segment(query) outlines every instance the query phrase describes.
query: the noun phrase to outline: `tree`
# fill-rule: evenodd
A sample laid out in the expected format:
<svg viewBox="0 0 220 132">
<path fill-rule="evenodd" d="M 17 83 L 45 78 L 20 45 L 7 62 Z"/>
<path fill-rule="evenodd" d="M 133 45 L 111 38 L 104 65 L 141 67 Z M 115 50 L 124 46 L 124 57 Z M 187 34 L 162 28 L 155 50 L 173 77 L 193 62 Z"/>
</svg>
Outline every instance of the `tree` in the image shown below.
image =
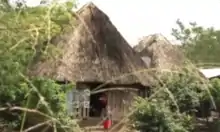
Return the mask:
<svg viewBox="0 0 220 132">
<path fill-rule="evenodd" d="M 16 4 L 16 8 L 22 8 L 26 7 L 26 1 L 24 0 L 18 0 L 14 3 Z"/>
<path fill-rule="evenodd" d="M 180 73 L 170 72 L 161 74 L 160 81 L 161 84 L 154 88 L 153 88 L 151 97 L 147 99 L 138 99 L 135 105 L 136 110 L 130 119 L 136 129 L 148 132 L 156 132 L 160 131 L 167 132 L 171 132 L 175 131 L 182 132 L 190 132 L 193 128 L 192 124 L 194 123 L 192 119 L 196 109 L 200 105 L 200 101 L 205 94 L 206 96 L 206 91 L 204 87 L 201 79 L 193 73 L 186 69 L 183 69 L 184 72 Z"/>
<path fill-rule="evenodd" d="M 220 79 L 218 78 L 214 78 L 216 79 L 213 79 L 210 81 L 211 85 L 210 91 L 212 96 L 213 96 L 215 102 L 214 103 L 216 104 L 217 110 L 220 114 L 220 104 L 219 106 L 220 100 Z"/>
<path fill-rule="evenodd" d="M 42 45 L 54 36 L 63 32 L 71 27 L 74 21 L 72 14 L 66 6 L 56 5 L 50 8 L 46 7 L 25 8 L 21 9 L 11 10 L 10 7 L 7 9 L 0 8 L 0 45 L 0 91 L 0 120 L 5 122 L 7 127 L 11 127 L 13 129 L 19 129 L 23 132 L 25 120 L 33 121 L 31 117 L 34 116 L 38 118 L 39 116 L 38 112 L 30 115 L 28 112 L 23 112 L 27 109 L 34 109 L 47 115 L 43 117 L 52 120 L 51 123 L 61 128 L 61 124 L 70 125 L 75 125 L 65 113 L 64 102 L 65 98 L 64 94 L 63 87 L 59 85 L 53 80 L 34 77 L 32 78 L 27 75 L 28 68 L 37 52 L 43 52 L 45 57 L 50 57 L 59 54 L 59 50 L 55 48 L 53 44 L 48 43 L 48 47 L 45 49 L 36 49 L 36 47 L 43 47 Z M 11 110 L 14 107 L 24 108 L 23 109 Z M 5 0 L 4 7 L 9 6 Z M 38 121 L 32 124 L 40 123 Z M 57 104 L 53 102 L 61 102 Z M 53 117 L 54 119 L 48 118 Z"/>
<path fill-rule="evenodd" d="M 1 0 L 0 3 L 1 10 L 4 10 L 5 11 L 9 9 L 10 7 L 11 9 L 11 7 L 8 0 Z"/>
<path fill-rule="evenodd" d="M 186 27 L 180 20 L 176 20 L 178 21 L 176 22 L 179 28 L 175 29 L 172 29 L 172 35 L 178 40 L 182 43 L 182 48 L 186 54 L 186 55 L 192 62 L 201 64 L 205 64 L 205 66 L 209 66 L 220 65 L 220 58 L 218 57 L 220 52 L 220 30 L 218 30 L 212 27 L 206 28 L 198 25 L 194 22 L 189 23 L 189 27 Z"/>
<path fill-rule="evenodd" d="M 176 112 L 172 112 L 168 106 L 167 108 L 167 104 L 166 101 L 162 102 L 155 99 L 148 101 L 145 99 L 138 99 L 137 103 L 134 106 L 139 109 L 138 110 L 134 112 L 134 114 L 130 117 L 132 125 L 135 129 L 139 130 L 142 132 L 190 132 L 193 130 L 192 119 L 191 117 L 185 114 L 178 113 Z"/>
</svg>

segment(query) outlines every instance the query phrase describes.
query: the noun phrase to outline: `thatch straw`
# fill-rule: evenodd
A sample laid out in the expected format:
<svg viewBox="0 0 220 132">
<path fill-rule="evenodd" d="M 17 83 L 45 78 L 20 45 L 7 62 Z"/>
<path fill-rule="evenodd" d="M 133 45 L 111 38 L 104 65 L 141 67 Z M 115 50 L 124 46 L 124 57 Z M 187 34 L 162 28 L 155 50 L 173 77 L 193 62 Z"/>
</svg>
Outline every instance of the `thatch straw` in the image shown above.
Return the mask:
<svg viewBox="0 0 220 132">
<path fill-rule="evenodd" d="M 51 41 L 62 49 L 62 56 L 58 59 L 53 59 L 35 62 L 35 64 L 32 68 L 32 75 L 42 76 L 47 77 L 58 80 L 78 81 L 101 82 L 105 82 L 128 73 L 131 73 L 146 69 L 147 68 L 139 55 L 133 50 L 122 36 L 117 30 L 115 26 L 111 23 L 107 15 L 106 15 L 92 3 L 89 3 L 76 12 L 77 20 L 76 19 L 77 27 L 72 31 L 56 37 Z M 129 83 L 141 83 L 147 85 L 150 77 L 144 73 L 137 73 L 124 77 L 120 78 L 112 82 L 131 84 Z"/>
<path fill-rule="evenodd" d="M 159 34 L 154 34 L 143 38 L 139 43 L 138 45 L 134 46 L 135 51 L 139 53 L 148 65 L 150 61 L 150 67 L 156 68 L 159 69 L 170 69 L 182 67 L 185 63 L 186 62 L 186 58 L 185 57 L 181 51 L 176 45 L 172 45 L 163 35 Z M 145 59 L 143 58 L 144 56 L 145 58 Z M 148 59 L 148 60 L 146 59 L 147 57 Z"/>
</svg>

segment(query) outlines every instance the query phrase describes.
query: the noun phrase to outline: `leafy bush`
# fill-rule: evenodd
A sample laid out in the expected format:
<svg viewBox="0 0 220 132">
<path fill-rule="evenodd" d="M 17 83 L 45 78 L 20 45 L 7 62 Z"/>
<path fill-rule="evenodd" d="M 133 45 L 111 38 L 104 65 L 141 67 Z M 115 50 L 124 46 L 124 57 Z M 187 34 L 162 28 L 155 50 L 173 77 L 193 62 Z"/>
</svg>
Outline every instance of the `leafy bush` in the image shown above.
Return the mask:
<svg viewBox="0 0 220 132">
<path fill-rule="evenodd" d="M 204 93 L 200 101 L 200 105 L 201 103 L 199 110 L 202 113 L 198 113 L 201 114 L 197 116 L 201 117 L 206 117 L 211 116 L 211 110 L 218 110 L 216 111 L 220 112 L 220 107 L 219 102 L 220 104 L 220 97 L 219 99 L 220 93 L 219 95 L 220 91 L 220 79 L 216 78 L 214 79 L 209 80 L 211 81 L 207 81 L 207 87 L 206 85 L 207 90 L 205 91 L 208 91 Z"/>
<path fill-rule="evenodd" d="M 181 114 L 176 112 L 172 112 L 168 106 L 167 108 L 167 102 L 161 102 L 156 100 L 148 101 L 145 99 L 138 99 L 137 103 L 135 105 L 136 108 L 138 108 L 138 110 L 134 112 L 135 113 L 131 116 L 131 120 L 134 126 L 132 126 L 138 130 L 140 130 L 143 132 L 189 132 L 191 131 L 193 127 L 192 126 L 191 117 L 184 114 Z"/>
<path fill-rule="evenodd" d="M 192 114 L 195 113 L 196 107 L 200 106 L 200 102 L 204 95 L 207 95 L 207 91 L 205 89 L 205 84 L 202 79 L 198 77 L 195 73 L 191 74 L 189 71 L 184 69 L 182 73 L 174 73 L 169 72 L 160 74 L 160 85 L 154 88 L 152 94 L 149 99 L 138 99 L 135 105 L 137 109 L 132 116 L 131 120 L 134 125 L 136 129 L 148 132 L 156 132 L 160 131 L 165 132 L 188 132 L 192 131 L 193 127 L 193 118 Z"/>
<path fill-rule="evenodd" d="M 196 110 L 194 109 L 200 105 L 200 100 L 206 92 L 204 86 L 204 84 L 201 79 L 193 74 L 188 72 L 189 71 L 186 71 L 182 73 L 165 73 L 161 76 L 160 80 L 163 85 L 164 86 L 159 86 L 154 89 L 155 92 L 159 90 L 160 89 L 162 89 L 162 91 L 156 95 L 156 98 L 162 100 L 160 101 L 166 100 L 169 102 L 168 103 L 172 110 L 176 111 L 177 110 L 180 112 L 185 112 L 190 113 Z"/>
<path fill-rule="evenodd" d="M 1 95 L 0 103 L 1 105 L 7 102 L 22 102 L 24 98 L 25 94 L 28 90 L 27 83 L 21 75 L 25 75 L 28 67 L 36 54 L 36 50 L 35 47 L 39 47 L 44 44 L 44 42 L 51 39 L 51 37 L 59 33 L 64 29 L 71 25 L 74 19 L 72 17 L 71 13 L 66 11 L 68 10 L 61 6 L 56 6 L 50 9 L 46 7 L 27 8 L 18 11 L 16 10 L 12 10 L 5 12 L 4 10 L 0 10 L 1 17 L 0 24 L 0 30 L 1 28 L 0 37 L 1 37 L 0 42 L 0 58 L 1 62 L 0 67 L 0 81 L 1 87 L 0 97 Z M 52 44 L 48 44 L 48 48 L 44 52 L 48 57 L 54 55 L 53 52 L 57 51 Z M 42 48 L 37 50 L 42 51 Z M 54 53 L 58 55 L 58 52 Z"/>
<path fill-rule="evenodd" d="M 65 113 L 65 91 L 60 85 L 56 84 L 53 80 L 40 78 L 29 78 L 27 72 L 29 67 L 33 61 L 35 56 L 39 52 L 43 53 L 44 57 L 56 57 L 60 52 L 54 45 L 49 43 L 49 41 L 53 36 L 72 29 L 74 22 L 74 18 L 69 10 L 71 8 L 68 2 L 68 6 L 62 5 L 57 5 L 49 7 L 40 7 L 16 9 L 13 9 L 8 6 L 0 9 L 0 54 L 0 108 L 12 108 L 16 106 L 23 108 L 35 109 L 54 118 L 52 122 L 59 122 L 54 120 L 56 119 L 63 123 L 68 117 Z M 0 111 L 0 119 L 13 129 L 16 127 L 23 127 L 26 114 L 22 114 L 24 110 L 15 110 L 11 111 L 7 110 Z M 27 120 L 30 121 L 35 121 L 28 118 L 40 116 L 35 112 L 27 112 Z M 48 42 L 47 48 L 43 49 L 45 42 Z M 62 115 L 62 119 L 58 118 Z M 64 124 L 68 124 L 69 120 Z"/>
<path fill-rule="evenodd" d="M 220 112 L 220 104 L 219 106 L 220 102 L 220 79 L 216 78 L 214 80 L 213 78 L 210 82 L 212 87 L 210 88 L 210 92 L 213 98 L 218 111 Z"/>
</svg>

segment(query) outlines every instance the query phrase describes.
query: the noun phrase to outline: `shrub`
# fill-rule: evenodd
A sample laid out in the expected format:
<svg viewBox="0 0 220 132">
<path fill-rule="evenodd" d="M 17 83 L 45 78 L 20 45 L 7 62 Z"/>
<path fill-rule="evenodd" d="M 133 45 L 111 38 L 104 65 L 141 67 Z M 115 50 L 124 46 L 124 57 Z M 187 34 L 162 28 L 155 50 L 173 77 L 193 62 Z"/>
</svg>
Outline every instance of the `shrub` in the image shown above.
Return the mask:
<svg viewBox="0 0 220 132">
<path fill-rule="evenodd" d="M 136 129 L 148 132 L 156 132 L 160 131 L 167 132 L 188 132 L 192 131 L 193 127 L 193 118 L 192 114 L 194 114 L 197 107 L 200 106 L 200 102 L 201 100 L 207 92 L 205 89 L 205 84 L 202 79 L 194 74 L 190 74 L 186 69 L 181 73 L 164 73 L 160 74 L 160 85 L 154 88 L 152 94 L 149 99 L 138 99 L 135 105 L 137 109 L 132 116 L 131 120 L 134 125 Z"/>
<path fill-rule="evenodd" d="M 157 100 L 148 101 L 145 99 L 138 99 L 137 103 L 134 106 L 139 109 L 133 113 L 135 114 L 133 114 L 130 118 L 134 128 L 143 132 L 188 132 L 192 131 L 192 122 L 191 117 L 184 114 L 181 114 L 176 112 L 172 112 L 167 106 L 167 102 L 161 102 Z"/>
<path fill-rule="evenodd" d="M 194 112 L 196 107 L 198 107 L 200 104 L 200 100 L 206 92 L 204 87 L 204 83 L 202 81 L 199 77 L 189 73 L 189 72 L 186 71 L 182 73 L 163 73 L 161 76 L 160 80 L 162 84 L 154 89 L 154 92 L 156 92 L 160 89 L 162 89 L 161 92 L 156 95 L 156 98 L 161 101 L 166 100 L 171 108 L 171 109 L 175 111 L 178 110 L 179 112 L 183 112 L 190 113 Z"/>
<path fill-rule="evenodd" d="M 58 5 L 49 7 L 43 6 L 30 8 L 12 9 L 8 6 L 0 9 L 0 30 L 1 28 L 0 37 L 0 75 L 0 108 L 12 108 L 16 106 L 18 107 L 38 110 L 52 117 L 53 118 L 52 122 L 65 122 L 65 120 L 70 118 L 65 113 L 65 93 L 60 85 L 56 84 L 53 80 L 40 78 L 29 78 L 27 72 L 29 67 L 34 60 L 37 53 L 42 52 L 45 57 L 57 57 L 54 55 L 59 55 L 59 49 L 55 48 L 53 44 L 48 43 L 47 48 L 43 49 L 45 42 L 48 42 L 54 36 L 70 29 L 73 27 L 74 18 L 69 10 L 70 6 L 68 2 L 68 7 L 62 5 Z M 18 128 L 23 126 L 26 114 L 24 114 L 23 110 L 12 110 L 14 111 L 5 110 L 0 112 L 0 120 L 13 129 Z M 38 118 L 40 116 L 28 111 L 27 120 L 31 122 L 36 120 L 31 120 L 33 116 Z M 66 121 L 66 125 L 71 121 Z M 62 115 L 62 119 L 58 118 Z"/>
<path fill-rule="evenodd" d="M 213 99 L 218 111 L 220 112 L 220 104 L 219 106 L 220 102 L 220 79 L 216 78 L 214 79 L 213 79 L 210 81 L 211 85 L 210 92 L 213 98 Z"/>
</svg>

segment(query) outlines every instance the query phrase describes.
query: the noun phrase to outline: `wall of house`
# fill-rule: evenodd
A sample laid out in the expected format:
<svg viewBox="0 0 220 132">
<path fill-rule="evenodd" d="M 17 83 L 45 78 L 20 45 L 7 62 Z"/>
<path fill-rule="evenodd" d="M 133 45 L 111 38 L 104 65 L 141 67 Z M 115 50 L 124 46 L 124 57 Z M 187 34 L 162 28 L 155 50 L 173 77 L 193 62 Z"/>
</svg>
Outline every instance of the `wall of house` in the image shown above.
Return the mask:
<svg viewBox="0 0 220 132">
<path fill-rule="evenodd" d="M 134 97 L 137 96 L 138 96 L 138 91 L 130 90 L 124 91 L 126 90 L 121 91 L 123 90 L 117 90 L 113 91 L 110 91 L 106 92 L 108 97 L 108 105 L 110 108 L 112 112 L 112 116 L 113 120 L 119 120 L 123 118 L 123 117 L 129 113 L 129 109 L 131 108 L 131 105 L 134 100 Z"/>
<path fill-rule="evenodd" d="M 135 96 L 138 96 L 138 91 L 136 90 L 130 90 L 126 91 L 118 90 L 111 90 L 113 91 L 109 91 L 105 92 L 107 96 L 108 100 L 108 106 L 109 106 L 112 113 L 112 119 L 115 120 L 120 120 L 125 115 L 128 113 Z M 89 116 L 89 108 L 86 108 L 81 105 L 74 104 L 74 102 L 73 101 L 72 106 L 69 106 L 69 113 L 72 109 L 73 114 L 74 113 L 78 115 L 76 116 L 82 119 L 83 118 L 88 118 Z M 74 93 L 73 91 L 73 97 L 71 96 L 70 95 L 69 99 L 74 99 L 72 100 L 76 102 L 79 100 L 75 97 L 79 95 L 78 93 Z M 79 101 L 78 103 L 80 103 Z"/>
<path fill-rule="evenodd" d="M 73 105 L 73 113 L 77 115 L 75 116 L 82 119 L 88 118 L 89 116 L 89 109 L 90 111 L 89 106 L 90 97 L 89 93 L 86 93 L 90 90 L 88 89 L 78 89 L 74 90 L 72 94 L 73 94 L 72 107 Z"/>
<path fill-rule="evenodd" d="M 68 114 L 72 114 L 73 112 L 73 101 L 72 103 L 73 99 L 73 90 L 71 90 L 67 92 L 66 97 L 66 102 L 67 110 Z"/>
<path fill-rule="evenodd" d="M 107 94 L 108 100 L 108 105 L 110 108 L 112 112 L 113 118 L 113 120 L 118 120 L 123 118 L 123 116 L 127 115 L 131 106 L 135 96 L 139 96 L 146 97 L 148 96 L 148 92 L 147 89 L 149 89 L 142 86 L 136 85 L 126 85 L 120 84 L 122 85 L 116 85 L 118 84 L 112 85 L 113 84 L 104 87 L 108 89 L 107 91 L 103 91 Z M 78 97 L 83 95 L 83 91 L 87 89 L 94 90 L 91 88 L 95 88 L 98 87 L 94 84 L 95 86 L 91 85 L 94 83 L 89 84 L 83 83 L 77 83 L 77 87 L 75 93 L 73 90 L 72 94 L 74 95 L 69 95 L 68 98 L 69 102 L 73 101 L 72 102 L 72 106 L 69 106 L 69 112 L 72 108 L 73 109 L 73 113 L 77 114 L 79 118 L 88 118 L 89 116 L 89 111 L 90 111 L 89 107 L 85 108 L 82 104 L 83 101 L 87 100 L 89 101 L 90 96 L 85 96 L 89 99 L 86 99 L 80 100 L 80 97 Z M 70 103 L 67 105 L 71 105 Z"/>
</svg>

